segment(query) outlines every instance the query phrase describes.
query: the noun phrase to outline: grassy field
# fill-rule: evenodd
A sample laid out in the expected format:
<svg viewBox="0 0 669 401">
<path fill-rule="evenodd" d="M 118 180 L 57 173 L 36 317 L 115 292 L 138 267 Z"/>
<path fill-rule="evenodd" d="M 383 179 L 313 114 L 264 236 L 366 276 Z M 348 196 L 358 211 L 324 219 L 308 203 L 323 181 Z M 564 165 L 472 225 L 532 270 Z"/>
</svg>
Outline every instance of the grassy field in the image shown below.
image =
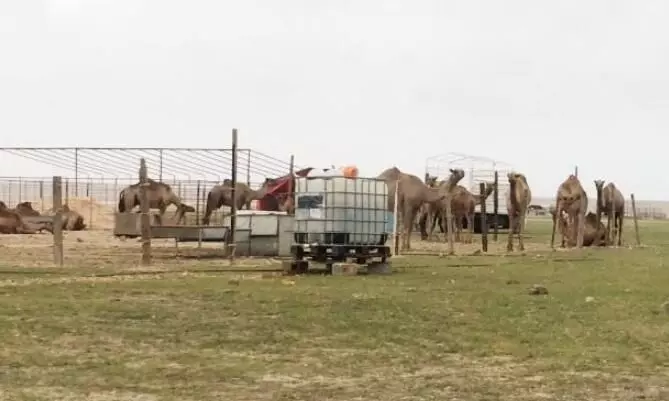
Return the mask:
<svg viewBox="0 0 669 401">
<path fill-rule="evenodd" d="M 13 400 L 472 400 L 669 400 L 669 314 L 661 304 L 669 299 L 669 271 L 663 260 L 669 256 L 669 223 L 641 223 L 643 248 L 596 249 L 550 252 L 534 251 L 512 256 L 403 257 L 394 259 L 395 274 L 388 276 L 346 277 L 283 277 L 257 273 L 178 272 L 159 274 L 115 274 L 112 266 L 102 272 L 94 267 L 24 270 L 4 265 L 0 277 L 0 399 Z M 547 223 L 534 221 L 528 227 L 531 242 L 548 242 Z M 537 283 L 546 287 L 549 295 L 528 295 L 528 288 Z"/>
</svg>

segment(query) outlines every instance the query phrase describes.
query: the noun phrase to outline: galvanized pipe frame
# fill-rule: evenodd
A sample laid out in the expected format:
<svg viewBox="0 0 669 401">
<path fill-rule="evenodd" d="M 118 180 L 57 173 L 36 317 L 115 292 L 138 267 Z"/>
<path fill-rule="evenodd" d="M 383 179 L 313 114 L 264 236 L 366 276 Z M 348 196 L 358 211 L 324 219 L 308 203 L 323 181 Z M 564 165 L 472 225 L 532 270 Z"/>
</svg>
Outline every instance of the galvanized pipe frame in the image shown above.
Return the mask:
<svg viewBox="0 0 669 401">
<path fill-rule="evenodd" d="M 116 205 L 119 192 L 126 186 L 137 182 L 137 162 L 142 158 L 146 159 L 149 174 L 157 171 L 159 179 L 172 176 L 164 182 L 173 185 L 175 191 L 185 202 L 195 206 L 197 220 L 205 208 L 206 197 L 211 187 L 222 182 L 224 177 L 207 171 L 213 164 L 224 174 L 232 172 L 232 149 L 186 148 L 134 148 L 100 147 L 87 148 L 53 147 L 46 148 L 32 147 L 2 147 L 1 151 L 55 167 L 74 172 L 74 177 L 63 176 L 63 200 L 66 204 L 72 196 L 84 195 L 93 202 L 112 207 Z M 250 186 L 255 189 L 265 177 L 275 177 L 284 176 L 293 169 L 292 156 L 290 163 L 276 159 L 259 152 L 255 152 L 250 149 L 240 148 L 237 152 L 237 165 L 235 172 Z M 0 177 L 0 199 L 12 206 L 21 201 L 39 201 L 43 205 L 48 202 L 51 193 L 52 177 Z M 257 176 L 257 186 L 251 181 Z M 184 166 L 189 167 L 184 171 L 179 171 Z"/>
</svg>

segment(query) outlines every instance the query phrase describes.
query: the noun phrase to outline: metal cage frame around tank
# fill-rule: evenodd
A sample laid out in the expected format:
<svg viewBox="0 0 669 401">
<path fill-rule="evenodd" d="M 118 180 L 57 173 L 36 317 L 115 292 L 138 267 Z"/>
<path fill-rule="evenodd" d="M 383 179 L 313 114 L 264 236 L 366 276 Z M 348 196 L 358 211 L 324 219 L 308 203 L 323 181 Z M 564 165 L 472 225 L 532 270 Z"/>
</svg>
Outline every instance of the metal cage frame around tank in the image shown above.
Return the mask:
<svg viewBox="0 0 669 401">
<path fill-rule="evenodd" d="M 465 173 L 465 178 L 458 183 L 474 194 L 479 194 L 479 183 L 484 182 L 494 183 L 495 175 L 496 170 L 498 174 L 499 214 L 507 214 L 506 201 L 506 194 L 509 189 L 508 179 L 506 179 L 507 173 L 513 171 L 513 166 L 508 163 L 490 158 L 470 155 L 461 153 L 452 152 L 444 154 L 433 156 L 426 159 L 426 173 L 432 176 L 436 176 L 440 179 L 446 179 L 450 173 L 448 169 L 455 168 L 463 169 Z M 491 195 L 486 202 L 486 208 L 488 212 L 493 210 L 493 200 Z M 480 206 L 476 205 L 476 211 L 480 212 Z"/>
</svg>

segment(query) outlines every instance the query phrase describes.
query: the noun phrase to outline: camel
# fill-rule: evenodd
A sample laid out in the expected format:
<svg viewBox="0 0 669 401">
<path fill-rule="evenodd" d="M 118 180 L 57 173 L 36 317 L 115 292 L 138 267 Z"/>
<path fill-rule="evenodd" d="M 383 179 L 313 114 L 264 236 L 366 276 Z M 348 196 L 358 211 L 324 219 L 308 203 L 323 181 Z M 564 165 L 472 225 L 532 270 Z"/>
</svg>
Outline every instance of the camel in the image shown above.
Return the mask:
<svg viewBox="0 0 669 401">
<path fill-rule="evenodd" d="M 475 207 L 485 201 L 494 190 L 494 183 L 485 183 L 485 193 L 475 195 L 462 186 L 458 185 L 453 190 L 451 206 L 452 209 L 456 241 L 460 241 L 460 235 L 463 230 L 463 221 L 466 220 L 469 233 L 469 237 L 465 240 L 465 244 L 473 242 Z M 435 225 L 433 221 L 432 230 L 434 230 Z"/>
<path fill-rule="evenodd" d="M 67 204 L 62 206 L 62 230 L 71 231 L 80 231 L 85 229 L 86 227 L 83 216 L 75 210 L 70 209 Z M 47 213 L 47 215 L 51 216 L 55 215 L 55 211 L 51 208 Z"/>
<path fill-rule="evenodd" d="M 377 178 L 386 181 L 388 189 L 388 210 L 393 212 L 395 207 L 395 192 L 397 187 L 398 206 L 397 204 L 398 215 L 394 218 L 401 219 L 404 235 L 402 249 L 406 250 L 410 250 L 410 239 L 413 228 L 413 224 L 419 211 L 424 203 L 435 203 L 447 197 L 449 192 L 455 185 L 460 180 L 464 177 L 464 171 L 459 169 L 451 169 L 451 175 L 448 181 L 437 188 L 430 188 L 417 177 L 413 175 L 401 172 L 397 167 L 392 167 L 382 172 Z"/>
<path fill-rule="evenodd" d="M 625 201 L 623 196 L 614 183 L 610 183 L 604 187 L 605 180 L 594 180 L 597 193 L 597 206 L 596 210 L 598 221 L 601 221 L 602 212 L 607 215 L 607 221 L 606 232 L 611 234 L 611 220 L 613 219 L 614 226 L 613 231 L 613 235 L 610 239 L 610 243 L 613 244 L 617 235 L 617 245 L 622 246 L 622 233 Z"/>
<path fill-rule="evenodd" d="M 53 231 L 50 223 L 46 223 L 31 224 L 25 222 L 20 214 L 15 210 L 8 208 L 4 202 L 0 201 L 0 234 L 34 234 L 45 230 L 52 233 Z"/>
<path fill-rule="evenodd" d="M 607 235 L 606 228 L 601 222 L 599 222 L 596 214 L 589 211 L 585 218 L 585 223 L 583 241 L 583 246 L 589 247 L 592 246 L 605 246 L 607 241 Z M 569 236 L 570 226 L 570 220 L 568 214 L 563 210 L 560 221 L 558 223 L 559 232 Z M 568 237 L 568 246 L 575 246 L 577 241 L 572 237 Z M 556 219 L 556 212 L 555 208 L 551 206 L 549 210 L 554 220 Z"/>
<path fill-rule="evenodd" d="M 230 180 L 225 180 L 222 185 L 216 185 L 209 191 L 206 203 L 205 214 L 202 220 L 202 225 L 208 225 L 210 221 L 210 217 L 213 212 L 223 206 L 232 207 L 233 203 L 232 198 L 232 184 Z M 248 210 L 252 200 L 259 200 L 263 198 L 267 195 L 268 187 L 273 181 L 272 179 L 266 179 L 264 183 L 260 189 L 254 190 L 244 183 L 237 183 L 235 187 L 235 202 L 237 210 L 242 210 L 245 205 Z"/>
<path fill-rule="evenodd" d="M 180 198 L 175 194 L 169 185 L 152 179 L 148 179 L 147 196 L 149 204 L 149 209 L 159 209 L 160 213 L 157 218 L 158 224 L 162 225 L 164 213 L 170 204 L 174 204 L 177 208 L 175 215 L 177 218 L 177 224 L 184 220 L 186 212 L 195 212 L 194 208 L 181 202 Z M 136 206 L 140 206 L 140 183 L 136 183 L 125 188 L 120 192 L 118 207 L 121 213 L 129 212 Z"/>
<path fill-rule="evenodd" d="M 25 201 L 27 202 L 22 202 L 16 205 L 17 206 L 13 209 L 22 216 L 40 216 L 40 213 L 34 209 L 31 202 Z"/>
<path fill-rule="evenodd" d="M 587 207 L 587 194 L 576 176 L 572 174 L 559 186 L 557 191 L 555 208 L 557 216 L 561 216 L 563 211 L 567 212 L 569 223 L 569 228 L 573 235 L 576 239 L 576 244 L 579 248 L 583 246 L 583 242 L 585 225 L 585 218 Z M 553 224 L 551 240 L 551 248 L 554 247 L 556 224 L 557 219 L 553 219 Z M 561 246 L 565 247 L 565 235 L 563 232 Z"/>
<path fill-rule="evenodd" d="M 510 188 L 506 196 L 507 211 L 509 218 L 509 229 L 507 243 L 507 251 L 513 251 L 513 233 L 517 233 L 519 245 L 519 250 L 524 251 L 524 246 L 523 235 L 525 230 L 525 226 L 528 208 L 532 198 L 532 194 L 525 175 L 517 172 L 509 172 L 507 176 Z"/>
</svg>

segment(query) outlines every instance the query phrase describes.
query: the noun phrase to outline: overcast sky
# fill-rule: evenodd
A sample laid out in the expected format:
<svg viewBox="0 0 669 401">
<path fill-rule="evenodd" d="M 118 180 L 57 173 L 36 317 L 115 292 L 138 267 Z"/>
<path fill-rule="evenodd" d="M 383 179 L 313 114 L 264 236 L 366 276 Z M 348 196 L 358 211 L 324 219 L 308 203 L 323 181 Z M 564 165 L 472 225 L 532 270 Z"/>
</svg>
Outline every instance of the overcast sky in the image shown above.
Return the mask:
<svg viewBox="0 0 669 401">
<path fill-rule="evenodd" d="M 231 127 L 240 129 L 240 144 L 287 160 L 291 152 L 299 165 L 324 166 L 356 163 L 363 175 L 375 175 L 393 165 L 422 177 L 427 157 L 454 151 L 504 161 L 526 174 L 535 195 L 550 196 L 576 165 L 588 191 L 594 195 L 593 178 L 615 181 L 625 193 L 634 192 L 639 199 L 668 199 L 669 179 L 661 168 L 668 150 L 663 136 L 669 129 L 669 2 L 660 0 L 462 1 L 428 0 L 396 1 L 254 0 L 234 1 L 206 0 L 4 0 L 0 2 L 0 146 L 165 146 L 228 147 Z M 50 175 L 57 170 L 2 155 L 0 175 Z"/>
</svg>

